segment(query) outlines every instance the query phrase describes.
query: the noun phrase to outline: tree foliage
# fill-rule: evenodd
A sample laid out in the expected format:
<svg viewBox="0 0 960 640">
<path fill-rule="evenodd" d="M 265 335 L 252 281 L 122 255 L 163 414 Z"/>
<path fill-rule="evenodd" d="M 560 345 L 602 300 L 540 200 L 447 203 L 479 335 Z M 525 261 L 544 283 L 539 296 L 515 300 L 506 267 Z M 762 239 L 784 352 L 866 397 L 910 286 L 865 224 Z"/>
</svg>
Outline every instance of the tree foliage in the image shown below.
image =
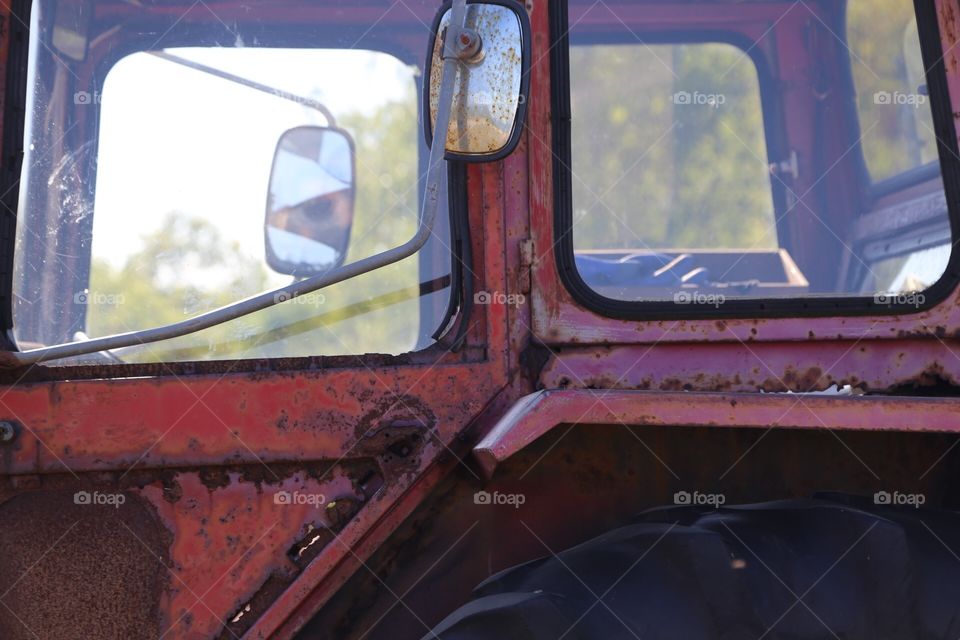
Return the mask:
<svg viewBox="0 0 960 640">
<path fill-rule="evenodd" d="M 575 244 L 578 249 L 663 248 L 774 247 L 777 239 L 772 230 L 773 212 L 758 81 L 753 62 L 737 48 L 727 44 L 643 45 L 637 44 L 576 46 L 571 49 Z"/>
</svg>

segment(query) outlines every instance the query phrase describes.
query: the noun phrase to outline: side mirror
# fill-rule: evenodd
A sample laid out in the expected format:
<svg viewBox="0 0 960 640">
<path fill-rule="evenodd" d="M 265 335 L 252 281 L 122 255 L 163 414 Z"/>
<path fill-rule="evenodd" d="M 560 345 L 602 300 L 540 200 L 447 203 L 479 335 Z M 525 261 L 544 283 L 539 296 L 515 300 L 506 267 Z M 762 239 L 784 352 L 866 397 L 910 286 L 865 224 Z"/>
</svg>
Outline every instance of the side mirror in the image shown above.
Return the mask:
<svg viewBox="0 0 960 640">
<path fill-rule="evenodd" d="M 349 243 L 354 212 L 355 190 L 355 152 L 353 139 L 344 130 L 326 127 L 305 126 L 287 130 L 278 142 L 271 171 L 264 229 L 266 259 L 272 270 L 297 277 L 307 277 L 339 267 L 344 261 Z"/>
<path fill-rule="evenodd" d="M 445 159 L 471 162 L 492 161 L 502 158 L 512 152 L 519 140 L 526 113 L 526 97 L 529 85 L 530 30 L 528 17 L 522 5 L 508 1 L 478 1 L 466 4 L 465 32 L 456 44 L 461 62 L 456 78 L 450 121 L 446 137 Z M 428 147 L 432 142 L 442 71 L 443 42 L 451 17 L 451 7 L 448 1 L 441 9 L 433 26 L 433 36 L 426 65 L 423 102 L 430 107 L 424 110 L 424 129 Z"/>
</svg>

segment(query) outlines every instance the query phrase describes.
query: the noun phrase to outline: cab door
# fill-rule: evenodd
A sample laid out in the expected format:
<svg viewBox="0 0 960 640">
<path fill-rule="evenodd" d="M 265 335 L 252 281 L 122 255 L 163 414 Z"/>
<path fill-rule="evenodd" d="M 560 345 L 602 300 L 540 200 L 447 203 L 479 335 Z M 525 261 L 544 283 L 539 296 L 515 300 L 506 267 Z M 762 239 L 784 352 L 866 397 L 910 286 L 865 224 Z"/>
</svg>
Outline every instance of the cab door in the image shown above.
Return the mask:
<svg viewBox="0 0 960 640">
<path fill-rule="evenodd" d="M 3 425 L 0 516 L 4 524 L 2 637 L 288 637 L 331 595 L 446 473 L 466 465 L 460 435 L 510 381 L 506 305 L 476 305 L 469 318 L 463 313 L 466 277 L 474 290 L 506 291 L 502 177 L 498 169 L 452 166 L 444 174 L 442 205 L 431 237 L 417 255 L 377 271 L 189 335 L 61 358 L 7 370 L 0 402 Z M 437 9 L 434 3 L 146 3 L 41 0 L 5 16 L 16 37 L 5 41 L 10 61 L 8 102 L 4 144 L 23 150 L 22 176 L 8 170 L 7 192 L 20 192 L 16 229 L 7 249 L 14 265 L 9 347 L 22 351 L 173 324 L 399 245 L 416 231 L 428 162 L 422 127 L 424 67 Z M 312 265 L 302 257 L 307 248 L 322 261 Z"/>
</svg>

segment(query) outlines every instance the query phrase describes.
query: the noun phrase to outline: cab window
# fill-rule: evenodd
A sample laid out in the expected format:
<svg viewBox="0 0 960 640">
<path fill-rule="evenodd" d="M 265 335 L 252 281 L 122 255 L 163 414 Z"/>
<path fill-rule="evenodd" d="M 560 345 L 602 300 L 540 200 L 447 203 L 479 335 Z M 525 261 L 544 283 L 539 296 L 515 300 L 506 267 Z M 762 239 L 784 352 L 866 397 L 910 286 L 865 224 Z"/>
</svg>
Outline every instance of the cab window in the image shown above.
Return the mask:
<svg viewBox="0 0 960 640">
<path fill-rule="evenodd" d="M 561 260 L 571 264 L 567 284 L 583 302 L 601 311 L 643 317 L 645 308 L 662 315 L 845 312 L 914 311 L 929 303 L 927 291 L 941 280 L 951 258 L 951 228 L 943 171 L 957 171 L 948 148 L 952 136 L 938 136 L 931 106 L 939 61 L 924 67 L 919 36 L 936 38 L 936 24 L 919 21 L 909 0 L 867 0 L 753 3 L 694 2 L 681 4 L 620 1 L 600 4 L 571 0 L 567 7 L 568 33 L 558 35 L 568 47 L 569 96 L 570 124 L 558 123 L 558 135 L 569 136 L 569 157 L 558 164 Z"/>
<path fill-rule="evenodd" d="M 371 26 L 367 6 L 351 9 L 323 3 L 292 3 L 279 12 L 265 4 L 218 3 L 215 13 L 201 4 L 171 12 L 166 5 L 98 2 L 79 8 L 66 0 L 49 0 L 35 4 L 30 96 L 15 268 L 15 336 L 21 348 L 80 340 L 170 324 L 403 244 L 416 230 L 426 152 L 419 126 L 422 67 L 434 4 L 411 2 L 409 10 L 382 3 L 383 19 Z M 450 254 L 446 212 L 441 210 L 433 237 L 417 255 L 372 273 L 181 338 L 83 357 L 78 362 L 151 362 L 371 353 L 397 354 L 426 347 L 443 318 L 450 290 Z"/>
</svg>

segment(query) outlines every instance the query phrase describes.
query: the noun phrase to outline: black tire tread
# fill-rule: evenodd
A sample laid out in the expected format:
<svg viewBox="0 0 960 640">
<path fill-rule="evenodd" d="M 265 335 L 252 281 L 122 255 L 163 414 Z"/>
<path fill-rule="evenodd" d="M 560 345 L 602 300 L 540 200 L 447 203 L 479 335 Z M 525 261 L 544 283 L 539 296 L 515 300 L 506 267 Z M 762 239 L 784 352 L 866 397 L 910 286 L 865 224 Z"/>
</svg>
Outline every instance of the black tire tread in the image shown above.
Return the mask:
<svg viewBox="0 0 960 640">
<path fill-rule="evenodd" d="M 608 640 L 612 638 L 641 638 L 645 640 L 821 640 L 938 640 L 960 636 L 960 514 L 936 509 L 878 506 L 870 499 L 824 493 L 806 500 L 787 500 L 706 510 L 694 507 L 667 507 L 646 511 L 634 522 L 559 553 L 502 571 L 477 586 L 473 600 L 450 615 L 426 637 L 447 640 Z"/>
</svg>

